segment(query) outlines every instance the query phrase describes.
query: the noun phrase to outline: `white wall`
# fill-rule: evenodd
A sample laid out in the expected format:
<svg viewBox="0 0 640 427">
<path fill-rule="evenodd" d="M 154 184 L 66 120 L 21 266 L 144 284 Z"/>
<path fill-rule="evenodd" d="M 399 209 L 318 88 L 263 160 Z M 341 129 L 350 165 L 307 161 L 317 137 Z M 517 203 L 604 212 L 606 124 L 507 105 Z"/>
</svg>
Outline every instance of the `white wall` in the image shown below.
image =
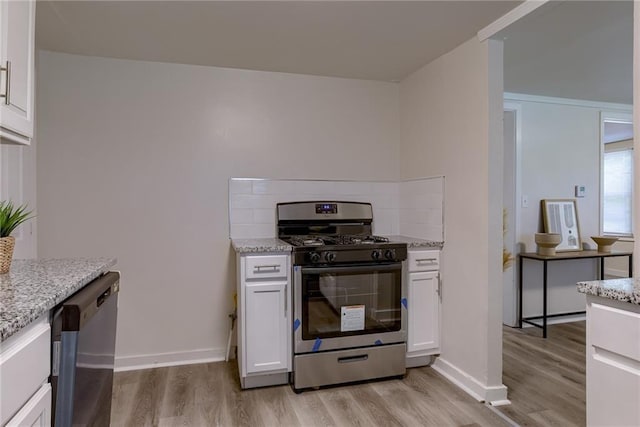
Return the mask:
<svg viewBox="0 0 640 427">
<path fill-rule="evenodd" d="M 37 97 L 39 257 L 88 256 L 116 256 L 122 276 L 117 353 L 119 367 L 178 360 L 223 357 L 235 284 L 234 259 L 228 239 L 228 179 L 233 176 L 257 176 L 274 178 L 368 180 L 393 181 L 399 178 L 398 117 L 398 84 L 88 57 L 40 52 Z"/>
<path fill-rule="evenodd" d="M 519 106 L 517 119 L 521 127 L 521 138 L 519 142 L 520 194 L 528 199 L 528 207 L 520 205 L 516 239 L 522 252 L 536 252 L 534 234 L 543 231 L 540 203 L 541 199 L 575 199 L 574 185 L 586 185 L 586 197 L 576 199 L 582 241 L 593 248 L 597 247 L 590 237 L 599 235 L 600 197 L 600 153 L 601 149 L 600 132 L 602 111 L 612 111 L 614 106 L 620 111 L 630 110 L 631 106 L 604 104 L 580 101 L 512 94 L 506 96 L 510 103 Z M 584 295 L 576 292 L 575 283 L 581 280 L 593 280 L 598 278 L 597 260 L 574 260 L 549 264 L 549 313 L 555 313 L 583 311 L 586 303 Z M 525 260 L 523 284 L 523 316 L 541 315 L 542 311 L 542 263 Z M 607 259 L 607 266 L 613 263 Z M 626 258 L 620 262 L 626 263 Z"/>
<path fill-rule="evenodd" d="M 404 179 L 430 174 L 446 176 L 445 212 L 446 216 L 442 271 L 443 289 L 442 326 L 442 354 L 436 363 L 436 367 L 480 398 L 492 401 L 506 399 L 506 389 L 502 384 L 501 338 L 502 294 L 501 278 L 502 220 L 502 136 L 502 44 L 494 41 L 480 42 L 474 38 L 417 71 L 402 82 L 400 90 L 401 144 L 400 170 Z"/>
</svg>

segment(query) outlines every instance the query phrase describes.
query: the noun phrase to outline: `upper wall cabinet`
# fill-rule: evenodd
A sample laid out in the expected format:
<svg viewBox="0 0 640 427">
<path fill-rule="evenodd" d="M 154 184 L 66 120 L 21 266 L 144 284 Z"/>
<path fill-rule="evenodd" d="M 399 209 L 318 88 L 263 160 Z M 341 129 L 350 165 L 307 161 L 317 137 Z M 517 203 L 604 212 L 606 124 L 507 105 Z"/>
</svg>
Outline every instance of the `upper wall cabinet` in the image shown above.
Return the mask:
<svg viewBox="0 0 640 427">
<path fill-rule="evenodd" d="M 33 133 L 34 87 L 35 16 L 36 0 L 0 0 L 0 35 L 1 39 L 0 56 L 0 139 L 2 143 L 30 144 Z"/>
</svg>

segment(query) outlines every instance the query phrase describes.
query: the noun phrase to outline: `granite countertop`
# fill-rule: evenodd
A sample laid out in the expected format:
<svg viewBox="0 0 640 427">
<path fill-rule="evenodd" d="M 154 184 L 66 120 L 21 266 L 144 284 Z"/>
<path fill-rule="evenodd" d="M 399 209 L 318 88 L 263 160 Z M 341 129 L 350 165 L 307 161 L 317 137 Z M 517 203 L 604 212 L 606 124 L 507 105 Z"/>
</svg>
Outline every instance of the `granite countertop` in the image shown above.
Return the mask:
<svg viewBox="0 0 640 427">
<path fill-rule="evenodd" d="M 417 248 L 433 248 L 442 249 L 444 242 L 440 241 L 435 241 L 427 240 L 405 236 L 394 235 L 392 236 L 387 236 L 391 242 L 398 243 L 406 243 L 408 248 L 408 249 Z"/>
<path fill-rule="evenodd" d="M 232 246 L 237 253 L 253 253 L 276 252 L 291 252 L 292 246 L 283 241 L 276 238 L 258 238 L 254 239 L 231 239 Z"/>
<path fill-rule="evenodd" d="M 627 278 L 593 281 L 577 282 L 577 288 L 578 292 L 590 295 L 598 296 L 624 302 L 628 302 L 632 304 L 640 305 L 640 278 Z"/>
<path fill-rule="evenodd" d="M 13 260 L 9 273 L 0 275 L 0 342 L 4 341 L 51 309 L 117 263 L 115 258 L 93 258 L 91 259 L 52 259 L 30 260 Z"/>
<path fill-rule="evenodd" d="M 291 252 L 293 247 L 285 242 L 276 238 L 258 238 L 254 239 L 231 239 L 232 246 L 237 253 L 254 253 L 277 252 Z M 442 249 L 444 242 L 433 241 L 403 236 L 394 235 L 396 236 L 387 236 L 391 242 L 398 243 L 406 243 L 409 249 L 414 248 L 433 248 Z"/>
</svg>

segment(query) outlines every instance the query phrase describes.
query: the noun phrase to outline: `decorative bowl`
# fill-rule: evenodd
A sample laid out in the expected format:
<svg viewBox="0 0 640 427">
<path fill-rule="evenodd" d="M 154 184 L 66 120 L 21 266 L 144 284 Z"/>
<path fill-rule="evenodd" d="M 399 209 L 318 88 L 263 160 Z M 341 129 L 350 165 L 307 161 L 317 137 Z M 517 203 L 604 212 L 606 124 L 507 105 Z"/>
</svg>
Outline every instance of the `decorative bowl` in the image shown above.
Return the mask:
<svg viewBox="0 0 640 427">
<path fill-rule="evenodd" d="M 557 233 L 535 233 L 535 241 L 537 245 L 537 253 L 540 255 L 551 256 L 555 255 L 556 251 L 556 246 L 560 244 L 562 240 L 562 236 Z"/>
<path fill-rule="evenodd" d="M 606 236 L 592 236 L 591 238 L 598 246 L 598 252 L 610 253 L 612 249 L 612 245 L 619 239 L 618 237 Z"/>
</svg>

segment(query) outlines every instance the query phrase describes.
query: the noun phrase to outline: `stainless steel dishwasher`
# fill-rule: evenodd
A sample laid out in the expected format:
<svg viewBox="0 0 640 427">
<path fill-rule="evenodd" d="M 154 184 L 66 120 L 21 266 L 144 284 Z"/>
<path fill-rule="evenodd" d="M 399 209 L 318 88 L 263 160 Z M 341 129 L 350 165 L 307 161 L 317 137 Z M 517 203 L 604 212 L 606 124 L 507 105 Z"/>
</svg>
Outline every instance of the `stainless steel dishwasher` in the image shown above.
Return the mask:
<svg viewBox="0 0 640 427">
<path fill-rule="evenodd" d="M 61 304 L 54 312 L 52 323 L 52 375 L 51 380 L 53 392 L 53 417 L 55 427 L 82 426 L 109 426 L 110 422 L 115 346 L 118 295 L 120 274 L 116 272 L 109 272 L 94 280 Z"/>
</svg>

